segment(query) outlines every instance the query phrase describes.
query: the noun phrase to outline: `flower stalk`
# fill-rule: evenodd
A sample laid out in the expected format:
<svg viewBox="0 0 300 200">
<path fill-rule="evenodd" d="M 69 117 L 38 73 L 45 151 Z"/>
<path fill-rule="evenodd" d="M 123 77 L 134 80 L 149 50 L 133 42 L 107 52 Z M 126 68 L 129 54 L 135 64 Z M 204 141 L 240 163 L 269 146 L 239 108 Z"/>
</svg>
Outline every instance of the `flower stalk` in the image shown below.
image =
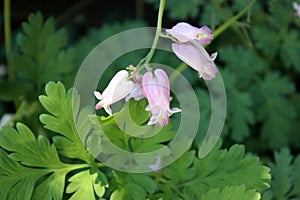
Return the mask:
<svg viewBox="0 0 300 200">
<path fill-rule="evenodd" d="M 15 78 L 15 76 L 12 68 L 9 61 L 9 56 L 11 52 L 12 48 L 11 33 L 11 18 L 10 7 L 11 3 L 10 0 L 4 0 L 4 32 L 5 48 L 7 63 L 7 67 L 9 80 L 14 80 Z"/>
<path fill-rule="evenodd" d="M 161 32 L 162 28 L 162 22 L 163 14 L 165 6 L 165 0 L 161 0 L 160 3 L 158 16 L 157 23 L 157 27 L 155 37 L 150 51 L 146 57 L 145 63 L 143 64 L 147 65 L 151 60 L 155 52 L 158 42 Z"/>
</svg>

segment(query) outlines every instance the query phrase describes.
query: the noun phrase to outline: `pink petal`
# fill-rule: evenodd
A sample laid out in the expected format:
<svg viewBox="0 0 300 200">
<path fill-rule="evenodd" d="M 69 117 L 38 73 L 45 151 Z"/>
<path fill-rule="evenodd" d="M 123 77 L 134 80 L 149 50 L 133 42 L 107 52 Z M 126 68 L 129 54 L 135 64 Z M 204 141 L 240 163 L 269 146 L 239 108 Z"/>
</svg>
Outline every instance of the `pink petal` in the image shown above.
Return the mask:
<svg viewBox="0 0 300 200">
<path fill-rule="evenodd" d="M 199 29 L 187 23 L 182 22 L 177 24 L 171 29 L 168 29 L 165 31 L 174 37 L 179 41 L 182 42 L 186 42 L 192 40 L 197 39 L 197 35 L 199 31 Z"/>
<path fill-rule="evenodd" d="M 193 40 L 197 40 L 200 44 L 204 45 L 205 44 L 209 44 L 213 37 L 211 29 L 206 26 L 199 28 L 192 26 L 191 25 L 187 23 L 182 22 L 177 24 L 171 29 L 166 29 L 166 32 L 170 34 L 170 35 L 174 37 L 180 42 L 187 42 Z"/>
<path fill-rule="evenodd" d="M 161 69 L 155 69 L 154 74 L 150 72 L 145 73 L 142 80 L 143 92 L 144 96 L 147 98 L 149 105 L 146 109 L 151 111 L 152 115 L 148 123 L 148 125 L 156 124 L 160 126 L 165 126 L 167 125 L 169 121 L 169 117 L 173 112 L 174 111 L 179 111 L 170 109 L 170 86 L 168 77 L 165 71 Z"/>
<path fill-rule="evenodd" d="M 198 72 L 200 77 L 202 77 L 206 80 L 209 80 L 215 77 L 215 75 L 217 72 L 217 68 L 215 64 L 214 63 L 214 58 L 215 60 L 217 54 L 213 53 L 211 57 L 209 55 L 205 49 L 201 45 L 194 42 L 188 42 L 186 43 L 174 43 L 172 44 L 172 48 L 174 52 L 177 56 L 180 59 Z"/>
</svg>

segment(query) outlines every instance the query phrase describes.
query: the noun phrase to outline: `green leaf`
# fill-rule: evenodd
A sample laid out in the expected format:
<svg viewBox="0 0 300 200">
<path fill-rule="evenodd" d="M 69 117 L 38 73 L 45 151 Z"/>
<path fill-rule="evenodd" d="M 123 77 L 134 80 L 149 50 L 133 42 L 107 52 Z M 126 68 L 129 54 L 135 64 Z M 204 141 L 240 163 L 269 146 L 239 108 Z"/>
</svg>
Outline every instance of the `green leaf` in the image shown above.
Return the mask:
<svg viewBox="0 0 300 200">
<path fill-rule="evenodd" d="M 163 177 L 164 175 L 167 179 L 168 180 L 167 183 L 172 184 L 177 184 L 185 181 L 190 179 L 191 178 L 195 175 L 195 173 L 194 169 L 190 168 L 194 160 L 195 156 L 195 151 L 189 151 L 184 154 L 170 166 L 163 169 Z"/>
<path fill-rule="evenodd" d="M 291 67 L 295 69 L 295 71 L 300 72 L 300 65 L 299 67 L 300 59 L 299 55 L 300 53 L 300 47 L 299 40 L 300 40 L 298 31 L 294 30 L 290 31 L 289 31 L 285 37 L 284 36 L 281 52 L 280 50 L 280 55 L 286 67 L 289 68 Z"/>
<path fill-rule="evenodd" d="M 80 99 L 78 95 L 75 90 L 69 90 L 67 93 L 62 83 L 49 82 L 46 86 L 45 90 L 47 95 L 42 95 L 38 98 L 43 106 L 50 114 L 42 114 L 40 117 L 41 122 L 44 124 L 45 128 L 60 134 L 60 136 L 54 136 L 54 142 L 59 151 L 60 154 L 66 157 L 73 158 L 78 158 L 83 160 L 90 163 L 91 156 L 85 148 L 81 139 L 80 135 L 81 133 L 84 140 L 84 136 L 91 128 L 91 124 L 87 123 L 83 124 L 82 117 L 77 119 L 81 120 L 76 122 L 73 116 L 81 115 L 78 112 Z M 80 126 L 74 123 L 76 123 L 83 125 L 79 131 L 77 127 Z"/>
<path fill-rule="evenodd" d="M 242 88 L 248 87 L 250 81 L 254 79 L 258 76 L 257 74 L 262 71 L 265 65 L 265 61 L 252 49 L 246 48 L 240 45 L 237 46 L 228 46 L 220 48 L 219 53 L 220 51 L 220 59 L 224 61 L 225 62 L 225 66 L 224 67 L 235 77 L 237 84 L 238 82 L 237 87 Z M 223 71 L 222 74 L 223 76 Z M 226 79 L 225 82 L 226 84 Z"/>
<path fill-rule="evenodd" d="M 0 92 L 1 90 L 0 96 L 0 100 L 5 101 L 11 101 L 15 99 L 22 98 L 28 94 L 33 94 L 34 89 L 33 88 L 31 85 L 25 84 L 21 82 L 10 81 L 6 81 L 0 80 Z"/>
<path fill-rule="evenodd" d="M 294 196 L 298 196 L 300 199 L 300 156 L 298 153 L 298 155 L 295 159 L 293 165 L 294 163 L 292 171 L 293 173 L 292 178 L 293 176 L 293 189 L 291 193 Z"/>
<path fill-rule="evenodd" d="M 293 18 L 292 5 L 292 1 L 290 0 L 283 0 L 279 1 L 269 1 L 268 3 L 268 7 L 270 11 L 271 14 L 270 19 L 270 23 L 277 28 L 280 29 L 282 28 L 282 25 L 288 25 L 289 23 Z M 287 6 L 288 5 L 290 6 Z"/>
<path fill-rule="evenodd" d="M 278 41 L 278 32 L 271 27 L 267 26 L 264 24 L 260 25 L 256 25 L 252 30 L 252 34 L 256 45 L 264 54 L 265 55 L 270 56 L 274 56 L 277 50 L 277 46 L 276 42 Z"/>
<path fill-rule="evenodd" d="M 269 168 L 259 165 L 259 161 L 258 157 L 253 156 L 245 157 L 245 150 L 244 146 L 240 145 L 234 145 L 228 150 L 214 150 L 204 158 L 195 160 L 196 175 L 200 181 L 201 180 L 204 189 L 208 186 L 218 188 L 222 188 L 228 185 L 239 185 L 244 184 L 247 190 L 250 189 L 255 189 L 261 191 L 266 189 L 269 187 L 268 180 L 270 179 Z"/>
<path fill-rule="evenodd" d="M 97 173 L 90 174 L 90 170 L 86 170 L 76 174 L 69 178 L 70 183 L 66 189 L 67 194 L 68 193 L 73 193 L 73 194 L 70 199 L 71 200 L 92 199 L 96 199 L 95 195 L 96 193 L 97 197 L 102 197 L 105 191 L 105 187 L 100 185 L 100 183 L 97 183 L 97 179 L 98 175 Z"/>
<path fill-rule="evenodd" d="M 250 195 L 255 194 L 257 197 L 257 191 L 263 191 L 269 187 L 268 181 L 270 180 L 269 168 L 260 165 L 257 157 L 253 156 L 245 157 L 244 147 L 241 145 L 234 145 L 228 150 L 219 150 L 220 145 L 217 145 L 207 156 L 201 159 L 192 157 L 192 152 L 187 154 L 171 165 L 163 170 L 163 184 L 159 185 L 164 194 L 164 197 L 168 198 L 168 195 L 179 196 L 183 197 L 183 199 L 201 199 L 202 195 L 207 193 L 212 188 L 217 189 L 221 191 L 225 188 L 230 186 L 237 187 L 243 187 L 242 193 L 251 190 Z M 170 168 L 171 173 L 167 172 Z M 172 168 L 175 169 L 171 171 Z"/>
<path fill-rule="evenodd" d="M 294 105 L 290 103 L 289 96 L 291 96 L 294 91 L 294 86 L 287 77 L 282 77 L 277 73 L 272 72 L 267 74 L 263 81 L 259 82 L 258 85 L 253 86 L 252 97 L 256 96 L 255 101 L 256 115 L 259 121 L 263 122 L 261 133 L 261 138 L 264 142 L 264 147 L 277 148 L 289 144 L 290 140 L 294 139 L 289 137 L 292 130 L 290 124 L 295 120 L 296 116 Z"/>
<path fill-rule="evenodd" d="M 48 140 L 40 135 L 37 142 L 33 134 L 28 127 L 24 125 L 19 123 L 16 130 L 10 127 L 4 127 L 1 131 L 0 140 L 0 146 L 11 152 L 10 157 L 17 161 L 20 161 L 23 165 L 39 167 L 53 167 L 57 168 L 65 166 L 60 161 L 54 146 L 50 144 Z"/>
<path fill-rule="evenodd" d="M 0 199 L 43 199 L 48 200 L 57 199 L 61 199 L 63 195 L 66 173 L 79 167 L 73 166 L 62 163 L 59 158 L 56 150 L 53 144 L 51 146 L 47 139 L 40 135 L 37 141 L 32 132 L 24 125 L 19 123 L 16 125 L 17 130 L 10 127 L 3 127 L 0 132 L 0 145 L 2 148 L 12 153 L 8 154 L 0 148 L 0 183 L 2 187 L 0 195 Z"/>
<path fill-rule="evenodd" d="M 234 199 L 253 200 L 259 200 L 260 198 L 260 194 L 254 190 L 246 190 L 244 185 L 240 185 L 242 186 L 228 186 L 223 189 L 224 190 L 216 189 L 210 189 L 207 193 L 202 196 L 201 200 L 230 200 Z"/>
<path fill-rule="evenodd" d="M 85 141 L 88 140 L 88 137 L 93 125 L 89 118 L 93 111 L 90 107 L 84 107 L 79 110 L 80 98 L 76 90 L 72 89 L 66 91 L 62 83 L 49 82 L 46 86 L 45 90 L 47 95 L 42 95 L 38 98 L 43 106 L 50 114 L 42 114 L 40 117 L 41 122 L 45 125 L 46 128 L 59 134 L 53 137 L 53 141 L 60 154 L 68 158 L 75 159 L 80 159 L 84 161 L 90 165 L 93 170 L 98 171 L 98 175 L 101 180 L 101 184 L 107 185 L 107 181 L 105 176 L 98 170 L 95 162 L 95 158 L 91 154 L 85 147 Z"/>
<path fill-rule="evenodd" d="M 276 198 L 284 198 L 286 193 L 288 193 L 291 187 L 292 173 L 292 166 L 291 168 L 292 157 L 290 154 L 289 150 L 287 148 L 283 148 L 280 152 L 276 152 L 275 155 L 275 161 L 276 165 L 272 164 L 271 166 L 272 172 L 271 170 L 272 176 L 272 185 L 271 183 L 273 193 Z"/>
<path fill-rule="evenodd" d="M 146 199 L 148 193 L 154 193 L 156 187 L 155 184 L 154 180 L 150 178 L 148 174 L 141 174 L 127 173 L 118 171 L 114 171 L 114 176 L 118 185 L 118 189 L 113 192 L 110 198 L 112 200 L 139 200 Z"/>
<path fill-rule="evenodd" d="M 67 42 L 66 32 L 62 29 L 55 31 L 55 23 L 53 18 L 44 21 L 43 16 L 39 12 L 35 14 L 31 14 L 28 18 L 28 22 L 22 23 L 23 33 L 18 34 L 17 40 L 19 48 L 17 52 L 14 53 L 11 59 L 12 65 L 18 76 L 27 81 L 26 85 L 37 87 L 36 92 L 39 93 L 42 89 L 41 87 L 48 81 L 60 80 L 71 72 L 74 68 L 73 62 L 75 57 L 74 50 L 64 50 Z M 28 98 L 29 94 L 27 94 Z"/>
<path fill-rule="evenodd" d="M 106 155 L 107 163 L 114 166 L 124 166 L 126 168 L 130 167 L 132 170 L 135 167 L 142 168 L 142 166 L 149 169 L 148 165 L 155 163 L 155 155 L 153 158 L 147 159 L 141 157 L 131 156 L 125 156 L 124 151 L 119 151 L 118 148 L 125 150 L 126 152 L 143 153 L 156 151 L 166 146 L 165 143 L 171 140 L 176 133 L 172 128 L 172 123 L 170 122 L 168 126 L 163 127 L 145 125 L 149 117 L 149 112 L 145 111 L 146 100 L 142 100 L 139 102 L 135 102 L 130 101 L 126 103 L 121 111 L 116 113 L 112 116 L 106 117 L 97 117 L 95 124 L 99 124 L 101 128 L 95 126 L 94 128 L 95 132 L 91 136 L 98 139 L 96 143 L 100 143 L 101 144 L 99 148 L 90 146 L 95 155 L 99 155 L 100 152 L 102 156 Z M 171 150 L 167 147 L 162 150 L 164 155 L 170 154 Z M 94 152 L 97 148 L 99 152 Z M 93 138 L 94 142 L 97 140 Z M 136 116 L 142 116 L 139 118 Z"/>
<path fill-rule="evenodd" d="M 225 83 L 227 100 L 228 104 L 228 110 L 227 121 L 226 125 L 228 129 L 226 131 L 227 134 L 230 134 L 231 138 L 235 141 L 242 141 L 249 136 L 250 132 L 250 125 L 253 125 L 255 121 L 254 114 L 252 107 L 253 107 L 253 103 L 250 92 L 245 92 L 238 89 L 239 83 L 231 72 L 225 71 L 222 74 Z"/>
<path fill-rule="evenodd" d="M 195 18 L 199 12 L 199 8 L 201 1 L 195 0 L 178 1 L 176 0 L 168 0 L 170 1 L 166 1 L 166 9 L 167 11 L 168 9 L 170 18 L 179 20 L 189 18 L 187 17 Z"/>
<path fill-rule="evenodd" d="M 132 99 L 130 99 L 128 107 L 130 115 L 133 121 L 137 123 L 136 124 L 140 125 L 145 124 L 148 119 L 149 121 L 150 116 L 151 116 L 150 112 L 145 111 L 146 108 L 148 104 L 147 100 L 145 98 L 139 101 L 136 101 Z"/>
<path fill-rule="evenodd" d="M 273 199 L 291 199 L 295 200 L 300 198 L 299 176 L 300 162 L 300 158 L 299 154 L 295 159 L 288 148 L 281 148 L 280 150 L 275 152 L 274 155 L 275 159 L 274 163 L 270 163 L 272 177 L 271 186 L 269 190 L 264 193 L 263 198 L 264 200 Z"/>
<path fill-rule="evenodd" d="M 32 170 L 32 169 L 23 166 L 16 161 L 8 157 L 8 154 L 4 150 L 0 149 L 0 180 L 1 188 L 0 199 L 19 199 L 30 200 L 35 184 L 39 178 L 47 174 L 47 171 L 39 169 Z"/>
</svg>

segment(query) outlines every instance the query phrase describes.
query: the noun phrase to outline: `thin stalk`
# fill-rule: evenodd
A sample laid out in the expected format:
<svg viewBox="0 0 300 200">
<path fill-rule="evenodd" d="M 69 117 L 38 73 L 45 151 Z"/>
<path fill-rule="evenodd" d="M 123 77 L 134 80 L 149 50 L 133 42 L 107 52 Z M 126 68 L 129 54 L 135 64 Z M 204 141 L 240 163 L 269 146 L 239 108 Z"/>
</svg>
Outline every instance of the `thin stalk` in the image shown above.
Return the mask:
<svg viewBox="0 0 300 200">
<path fill-rule="evenodd" d="M 129 80 L 137 74 L 145 67 L 147 67 L 147 65 L 151 60 L 155 52 L 158 42 L 160 35 L 161 37 L 162 31 L 161 33 L 162 27 L 162 22 L 163 14 L 165 6 L 165 1 L 167 0 L 161 0 L 160 3 L 158 16 L 157 23 L 157 27 L 154 39 L 152 45 L 151 49 L 147 55 L 140 61 L 136 67 L 136 70 L 128 77 L 128 81 Z"/>
<path fill-rule="evenodd" d="M 177 73 L 176 71 L 176 74 L 175 72 L 171 74 L 169 79 L 170 83 L 173 83 L 179 75 L 179 73 L 183 72 L 184 70 L 187 66 L 187 64 L 183 62 L 176 68 Z"/>
<path fill-rule="evenodd" d="M 13 69 L 9 61 L 9 56 L 11 52 L 12 48 L 11 33 L 11 21 L 10 4 L 11 4 L 10 0 L 4 0 L 4 34 L 5 44 L 5 48 L 7 63 L 7 67 L 9 80 L 15 80 L 15 77 Z"/>
<path fill-rule="evenodd" d="M 147 65 L 151 60 L 155 52 L 158 42 L 161 32 L 162 28 L 162 19 L 165 6 L 165 0 L 161 0 L 160 3 L 158 17 L 157 23 L 157 27 L 155 37 L 150 51 L 146 57 L 145 64 Z"/>
<path fill-rule="evenodd" d="M 231 26 L 241 17 L 248 11 L 251 6 L 255 1 L 256 0 L 252 0 L 247 7 L 246 7 L 236 15 L 230 19 L 221 26 L 215 31 L 214 31 L 213 35 L 214 33 L 214 38 L 218 37 L 218 36 Z"/>
</svg>

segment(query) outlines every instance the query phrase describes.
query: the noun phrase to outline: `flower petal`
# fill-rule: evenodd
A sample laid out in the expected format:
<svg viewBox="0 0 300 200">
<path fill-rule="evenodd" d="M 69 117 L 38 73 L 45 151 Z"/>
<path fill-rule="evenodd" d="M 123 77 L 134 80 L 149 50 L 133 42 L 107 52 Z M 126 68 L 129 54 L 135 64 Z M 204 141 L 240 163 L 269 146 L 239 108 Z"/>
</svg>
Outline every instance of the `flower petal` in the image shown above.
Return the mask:
<svg viewBox="0 0 300 200">
<path fill-rule="evenodd" d="M 193 40 L 198 40 L 199 43 L 203 45 L 205 44 L 209 44 L 213 37 L 211 29 L 206 26 L 199 28 L 192 26 L 191 25 L 187 23 L 182 22 L 177 24 L 171 29 L 166 29 L 166 32 L 170 34 L 170 35 L 174 37 L 180 42 L 187 42 Z"/>
<path fill-rule="evenodd" d="M 166 32 L 173 36 L 174 37 L 179 41 L 182 42 L 186 42 L 192 40 L 197 39 L 197 35 L 199 31 L 199 29 L 195 27 L 190 25 L 190 24 L 183 22 L 177 24 L 171 29 L 166 29 Z"/>
<path fill-rule="evenodd" d="M 152 115 L 148 123 L 148 125 L 157 124 L 155 125 L 163 126 L 161 127 L 166 126 L 169 122 L 169 116 L 171 116 L 174 112 L 172 111 L 180 111 L 176 109 L 170 109 L 170 86 L 168 77 L 165 71 L 161 69 L 155 69 L 154 74 L 150 72 L 145 73 L 142 80 L 143 92 L 144 96 L 148 99 L 149 106 L 147 106 L 146 110 L 150 110 Z"/>
<path fill-rule="evenodd" d="M 198 44 L 194 42 L 187 42 L 185 43 L 174 43 L 172 44 L 172 48 L 174 52 L 177 56 L 180 59 L 198 72 L 200 77 L 202 77 L 206 80 L 210 80 L 215 77 L 215 75 L 217 72 L 217 68 L 215 64 L 214 63 L 214 59 L 216 58 L 217 54 L 215 53 L 210 56 L 209 55 L 202 45 Z"/>
<path fill-rule="evenodd" d="M 102 100 L 103 98 L 103 97 L 100 92 L 96 91 L 94 91 L 94 95 L 98 100 Z"/>
<path fill-rule="evenodd" d="M 106 112 L 110 115 L 112 115 L 112 111 L 111 110 L 110 105 L 124 98 L 132 91 L 134 84 L 132 81 L 127 80 L 127 79 L 129 75 L 127 71 L 125 70 L 121 70 L 113 77 L 107 87 L 103 92 L 102 95 L 100 92 L 96 91 L 95 90 L 94 94 L 99 101 L 100 99 L 100 101 L 94 108 L 99 109 L 104 108 Z"/>
</svg>

